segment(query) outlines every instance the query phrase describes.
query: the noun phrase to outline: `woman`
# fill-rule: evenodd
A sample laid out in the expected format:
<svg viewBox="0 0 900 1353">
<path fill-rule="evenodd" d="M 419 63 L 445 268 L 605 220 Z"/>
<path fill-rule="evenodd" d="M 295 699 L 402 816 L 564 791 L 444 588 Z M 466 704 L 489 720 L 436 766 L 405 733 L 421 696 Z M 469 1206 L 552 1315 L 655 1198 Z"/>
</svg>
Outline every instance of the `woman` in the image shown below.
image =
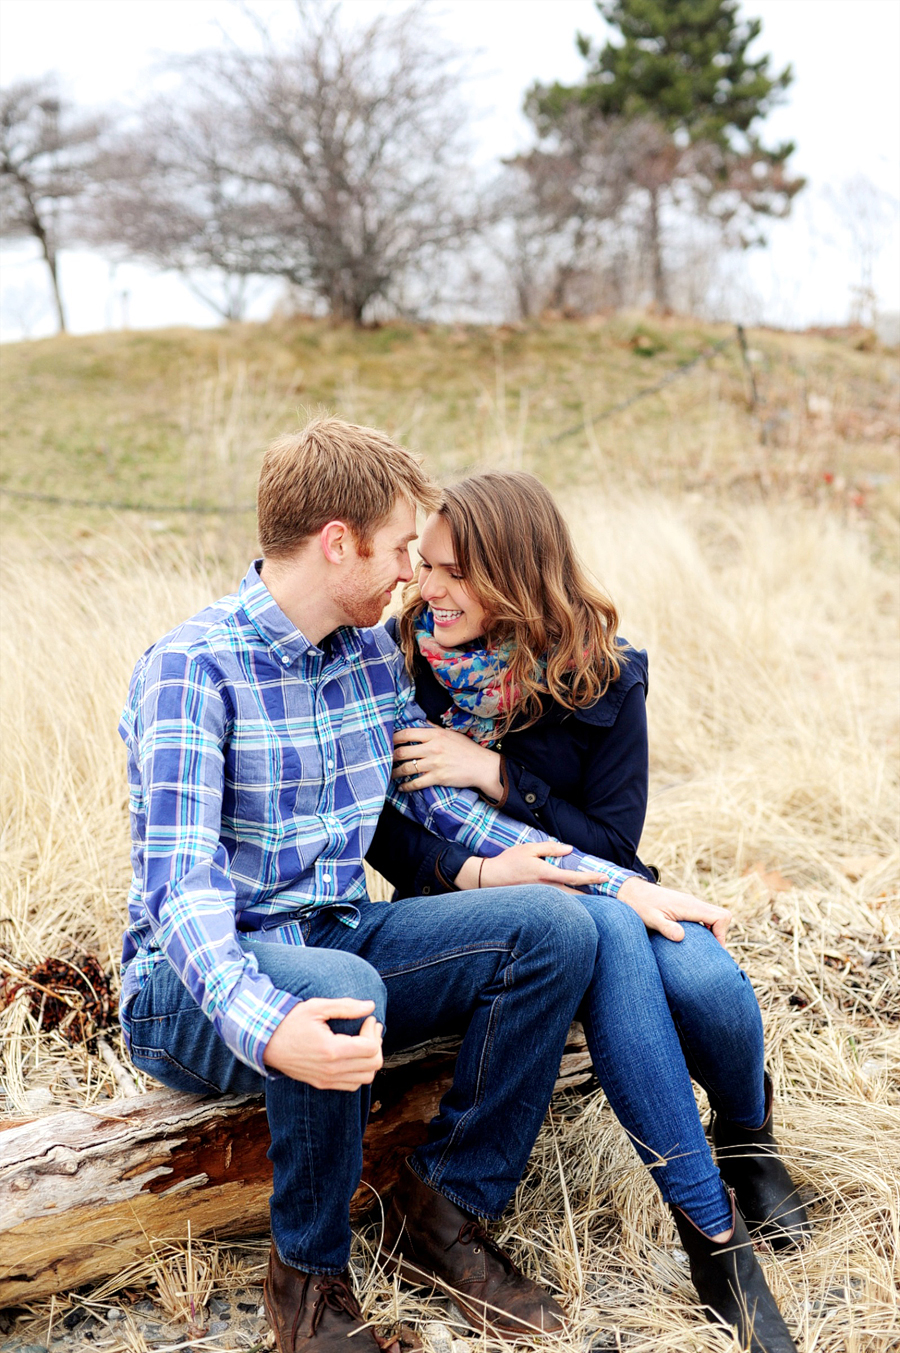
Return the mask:
<svg viewBox="0 0 900 1353">
<path fill-rule="evenodd" d="M 652 877 L 636 856 L 647 800 L 646 657 L 616 637 L 617 611 L 583 574 L 566 526 L 549 493 L 529 474 L 488 472 L 452 486 L 422 532 L 417 580 L 407 589 L 401 618 L 390 625 L 402 648 L 430 727 L 396 735 L 394 775 L 404 790 L 436 784 L 473 787 L 508 813 L 580 849 Z M 689 921 L 650 932 L 635 911 L 618 901 L 580 894 L 598 925 L 598 968 L 580 1011 L 595 1070 L 612 1107 L 671 1207 L 701 1301 L 762 1353 L 795 1348 L 754 1257 L 745 1226 L 776 1249 L 802 1244 L 810 1227 L 778 1153 L 771 1127 L 772 1085 L 764 1070 L 761 1016 L 751 985 L 709 928 Z M 387 808 L 370 859 L 398 886 L 398 896 L 431 891 L 422 881 L 431 869 L 439 886 L 473 887 L 533 879 L 535 847 L 521 847 L 484 861 L 439 842 Z M 716 1167 L 697 1112 L 690 1077 L 704 1087 L 713 1108 Z M 660 897 L 691 899 L 660 889 Z"/>
</svg>

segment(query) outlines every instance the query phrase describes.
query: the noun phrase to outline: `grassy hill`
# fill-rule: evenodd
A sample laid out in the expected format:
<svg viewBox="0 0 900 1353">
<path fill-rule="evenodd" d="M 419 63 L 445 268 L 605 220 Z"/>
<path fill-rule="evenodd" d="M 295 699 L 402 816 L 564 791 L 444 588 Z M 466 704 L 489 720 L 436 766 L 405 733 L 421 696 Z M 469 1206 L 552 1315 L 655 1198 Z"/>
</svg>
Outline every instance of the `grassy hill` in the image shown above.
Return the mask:
<svg viewBox="0 0 900 1353">
<path fill-rule="evenodd" d="M 651 794 L 640 855 L 659 866 L 666 882 L 726 904 L 735 915 L 728 946 L 752 979 L 763 1012 L 780 1139 L 815 1220 L 810 1250 L 766 1261 L 768 1278 L 801 1347 L 824 1353 L 892 1353 L 896 1348 L 896 1266 L 900 1165 L 900 948 L 896 835 L 900 738 L 897 715 L 898 381 L 896 355 L 870 346 L 865 335 L 748 334 L 757 407 L 733 328 L 622 314 L 609 319 L 497 329 L 390 326 L 363 333 L 300 320 L 199 331 L 110 334 L 3 347 L 0 525 L 6 569 L 0 587 L 0 983 L 0 1109 L 24 1119 L 76 1104 L 104 1114 L 125 1080 L 140 1088 L 113 1018 L 101 1046 L 70 1045 L 46 1026 L 25 979 L 43 959 L 97 956 L 115 995 L 130 864 L 124 758 L 116 727 L 134 660 L 149 643 L 239 580 L 254 547 L 253 486 L 266 441 L 321 408 L 389 428 L 445 477 L 485 464 L 532 468 L 557 492 L 583 557 L 615 597 L 626 637 L 650 651 Z M 559 1353 L 597 1348 L 716 1353 L 724 1344 L 695 1308 L 670 1220 L 600 1092 L 578 1101 L 557 1097 L 504 1230 L 519 1260 L 563 1295 L 576 1323 Z M 109 1353 L 191 1346 L 184 1310 L 185 1234 L 91 1293 L 64 1294 L 19 1316 L 12 1346 L 94 1348 L 60 1323 L 119 1308 Z M 264 1247 L 197 1238 L 191 1242 L 218 1297 L 258 1300 Z M 377 1322 L 446 1320 L 442 1304 L 395 1289 L 367 1265 L 373 1230 L 356 1242 L 364 1308 Z M 144 505 L 137 511 L 44 501 L 15 494 Z M 152 1337 L 131 1319 L 141 1309 L 152 1312 Z M 438 1347 L 424 1323 L 426 1353 Z"/>
<path fill-rule="evenodd" d="M 830 503 L 876 521 L 890 538 L 890 518 L 897 505 L 898 372 L 893 354 L 866 346 L 866 335 L 821 336 L 751 331 L 750 358 L 761 402 L 750 411 L 748 375 L 732 328 L 636 315 L 501 328 L 390 325 L 363 332 L 302 319 L 198 331 L 180 330 L 60 337 L 2 348 L 2 487 L 74 498 L 147 504 L 153 509 L 202 505 L 234 510 L 251 506 L 259 454 L 270 437 L 322 409 L 385 428 L 424 454 L 434 473 L 449 477 L 486 463 L 531 468 L 553 487 L 644 489 L 754 502 L 771 498 Z M 610 417 L 604 412 L 676 374 L 678 368 L 725 340 L 721 352 Z M 3 520 L 35 514 L 3 494 Z"/>
</svg>

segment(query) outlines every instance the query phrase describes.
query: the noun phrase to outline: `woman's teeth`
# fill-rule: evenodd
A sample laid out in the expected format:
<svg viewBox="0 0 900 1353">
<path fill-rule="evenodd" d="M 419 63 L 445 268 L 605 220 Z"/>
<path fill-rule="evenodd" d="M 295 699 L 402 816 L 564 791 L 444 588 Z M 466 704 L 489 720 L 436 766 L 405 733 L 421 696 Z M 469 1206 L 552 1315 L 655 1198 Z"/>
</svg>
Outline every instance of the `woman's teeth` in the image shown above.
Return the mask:
<svg viewBox="0 0 900 1353">
<path fill-rule="evenodd" d="M 432 607 L 432 613 L 436 624 L 443 625 L 448 625 L 453 623 L 464 615 L 463 610 L 442 610 Z"/>
</svg>

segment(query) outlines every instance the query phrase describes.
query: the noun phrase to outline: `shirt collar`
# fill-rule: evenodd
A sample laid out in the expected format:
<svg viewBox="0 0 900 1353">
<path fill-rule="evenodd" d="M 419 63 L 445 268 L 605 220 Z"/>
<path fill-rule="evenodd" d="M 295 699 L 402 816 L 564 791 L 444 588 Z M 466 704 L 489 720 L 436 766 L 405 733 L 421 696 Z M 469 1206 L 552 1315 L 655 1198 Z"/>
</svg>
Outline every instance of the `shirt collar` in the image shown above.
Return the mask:
<svg viewBox="0 0 900 1353">
<path fill-rule="evenodd" d="M 351 662 L 361 650 L 359 633 L 353 627 L 342 627 L 325 637 L 320 645 L 313 644 L 289 619 L 277 604 L 260 576 L 263 559 L 256 559 L 251 564 L 239 587 L 239 595 L 243 609 L 253 627 L 285 667 L 304 657 L 316 660 L 326 659 L 330 656 L 340 656 Z"/>
</svg>

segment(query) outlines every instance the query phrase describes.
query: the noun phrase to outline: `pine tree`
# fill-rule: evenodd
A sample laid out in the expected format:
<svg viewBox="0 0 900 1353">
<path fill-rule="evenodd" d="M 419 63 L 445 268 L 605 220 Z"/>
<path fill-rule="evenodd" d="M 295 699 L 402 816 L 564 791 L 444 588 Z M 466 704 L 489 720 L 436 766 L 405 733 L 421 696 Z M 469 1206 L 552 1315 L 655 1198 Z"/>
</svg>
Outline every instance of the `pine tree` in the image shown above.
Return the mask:
<svg viewBox="0 0 900 1353">
<path fill-rule="evenodd" d="M 618 133 L 630 146 L 629 171 L 635 188 L 646 194 L 646 217 L 655 299 L 661 307 L 668 303 L 662 239 L 662 209 L 667 197 L 717 222 L 745 247 L 762 239 L 751 225 L 756 216 L 785 216 L 804 180 L 790 176 L 786 164 L 795 147 L 791 142 L 766 148 L 758 137 L 756 126 L 782 98 L 794 78 L 790 66 L 775 75 L 768 54 L 751 59 L 748 50 L 762 31 L 759 19 L 740 21 L 738 0 L 596 0 L 597 8 L 616 35 L 600 49 L 580 33 L 576 45 L 589 65 L 584 80 L 576 85 L 535 86 L 526 98 L 526 109 L 542 141 L 554 142 L 571 159 L 571 128 L 577 123 L 584 142 L 586 126 L 607 142 Z"/>
</svg>

